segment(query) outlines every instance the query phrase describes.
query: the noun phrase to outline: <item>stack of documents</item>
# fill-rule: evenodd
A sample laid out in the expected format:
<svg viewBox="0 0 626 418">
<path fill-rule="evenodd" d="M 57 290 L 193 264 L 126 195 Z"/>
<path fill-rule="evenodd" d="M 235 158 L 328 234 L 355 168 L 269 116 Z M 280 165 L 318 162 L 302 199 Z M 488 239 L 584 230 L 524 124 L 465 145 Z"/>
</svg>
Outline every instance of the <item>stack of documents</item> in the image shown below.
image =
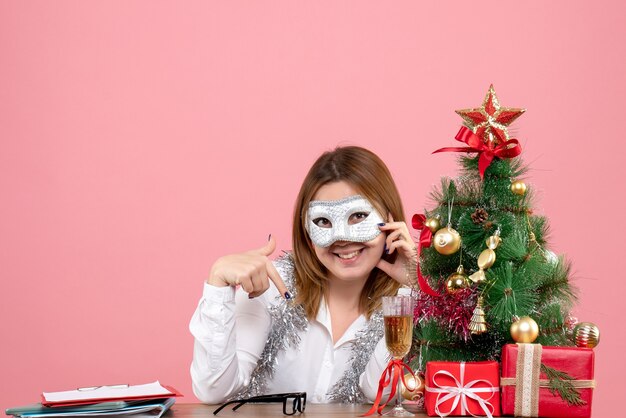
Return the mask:
<svg viewBox="0 0 626 418">
<path fill-rule="evenodd" d="M 111 385 L 83 388 L 60 392 L 43 392 L 41 403 L 7 409 L 5 414 L 26 418 L 81 417 L 113 417 L 133 414 L 133 418 L 159 418 L 175 403 L 175 398 L 182 395 L 173 388 L 162 385 L 157 381 L 153 383 L 141 385 Z"/>
</svg>

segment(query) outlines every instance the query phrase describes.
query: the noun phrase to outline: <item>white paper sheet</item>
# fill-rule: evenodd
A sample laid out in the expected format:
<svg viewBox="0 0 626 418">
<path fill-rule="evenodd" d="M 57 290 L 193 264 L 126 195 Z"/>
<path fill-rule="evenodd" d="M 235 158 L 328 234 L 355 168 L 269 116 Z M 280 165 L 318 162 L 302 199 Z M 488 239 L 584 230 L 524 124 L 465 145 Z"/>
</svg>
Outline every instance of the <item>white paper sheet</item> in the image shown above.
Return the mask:
<svg viewBox="0 0 626 418">
<path fill-rule="evenodd" d="M 89 390 L 77 390 L 54 392 L 43 392 L 43 396 L 47 402 L 55 402 L 78 401 L 94 399 L 129 398 L 140 396 L 145 396 L 162 395 L 166 397 L 175 395 L 162 386 L 158 381 L 146 384 L 125 386 L 121 387 L 111 386 L 102 386 Z"/>
</svg>

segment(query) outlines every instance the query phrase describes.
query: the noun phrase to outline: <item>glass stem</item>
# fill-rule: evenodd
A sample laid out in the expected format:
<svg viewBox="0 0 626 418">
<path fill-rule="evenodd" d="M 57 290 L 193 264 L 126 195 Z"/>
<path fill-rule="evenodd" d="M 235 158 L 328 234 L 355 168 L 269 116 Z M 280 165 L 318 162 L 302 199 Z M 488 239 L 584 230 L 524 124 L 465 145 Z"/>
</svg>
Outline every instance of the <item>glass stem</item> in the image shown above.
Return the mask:
<svg viewBox="0 0 626 418">
<path fill-rule="evenodd" d="M 399 375 L 397 391 L 395 409 L 402 409 L 402 404 L 403 398 L 402 391 L 403 387 L 402 380 L 402 369 L 401 369 L 397 371 Z"/>
<path fill-rule="evenodd" d="M 398 382 L 398 390 L 396 402 L 396 408 L 402 408 L 403 397 L 402 392 L 403 386 L 401 377 Z"/>
</svg>

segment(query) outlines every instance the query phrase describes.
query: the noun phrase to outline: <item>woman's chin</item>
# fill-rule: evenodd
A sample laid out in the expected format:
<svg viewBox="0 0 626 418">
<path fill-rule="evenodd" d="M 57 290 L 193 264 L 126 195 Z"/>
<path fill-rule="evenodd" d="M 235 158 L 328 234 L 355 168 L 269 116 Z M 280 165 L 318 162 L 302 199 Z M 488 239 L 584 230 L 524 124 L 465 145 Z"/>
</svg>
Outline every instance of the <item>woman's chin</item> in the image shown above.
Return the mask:
<svg viewBox="0 0 626 418">
<path fill-rule="evenodd" d="M 366 280 L 374 267 L 370 265 L 372 263 L 366 263 L 364 259 L 360 262 L 350 262 L 346 263 L 345 260 L 335 261 L 332 266 L 327 270 L 336 278 L 343 281 L 355 281 Z"/>
<path fill-rule="evenodd" d="M 376 247 L 366 245 L 353 248 L 345 248 L 337 247 L 318 253 L 318 257 L 323 263 L 330 275 L 330 278 L 335 278 L 342 281 L 365 281 L 377 264 L 380 259 L 380 254 L 382 250 Z"/>
</svg>

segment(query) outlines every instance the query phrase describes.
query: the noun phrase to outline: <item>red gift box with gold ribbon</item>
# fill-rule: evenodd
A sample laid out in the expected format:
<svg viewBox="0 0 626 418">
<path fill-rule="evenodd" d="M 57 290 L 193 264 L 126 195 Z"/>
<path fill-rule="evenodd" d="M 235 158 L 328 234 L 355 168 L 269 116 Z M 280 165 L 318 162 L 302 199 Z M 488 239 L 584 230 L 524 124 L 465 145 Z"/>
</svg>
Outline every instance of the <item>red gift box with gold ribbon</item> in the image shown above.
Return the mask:
<svg viewBox="0 0 626 418">
<path fill-rule="evenodd" d="M 425 377 L 426 382 L 425 395 L 425 408 L 429 416 L 484 416 L 491 417 L 500 415 L 499 370 L 499 364 L 495 361 L 471 362 L 445 362 L 433 361 L 427 363 Z"/>
<path fill-rule="evenodd" d="M 594 375 L 594 353 L 592 349 L 573 347 L 544 347 L 538 344 L 508 344 L 503 347 L 502 360 L 502 378 L 500 383 L 502 394 L 502 411 L 504 415 L 513 415 L 523 417 L 590 417 L 593 391 L 595 386 Z M 565 399 L 561 396 L 561 392 L 553 390 L 555 381 L 561 388 L 566 387 Z M 553 380 L 556 374 L 561 378 Z M 569 398 L 570 402 L 565 401 Z"/>
</svg>

